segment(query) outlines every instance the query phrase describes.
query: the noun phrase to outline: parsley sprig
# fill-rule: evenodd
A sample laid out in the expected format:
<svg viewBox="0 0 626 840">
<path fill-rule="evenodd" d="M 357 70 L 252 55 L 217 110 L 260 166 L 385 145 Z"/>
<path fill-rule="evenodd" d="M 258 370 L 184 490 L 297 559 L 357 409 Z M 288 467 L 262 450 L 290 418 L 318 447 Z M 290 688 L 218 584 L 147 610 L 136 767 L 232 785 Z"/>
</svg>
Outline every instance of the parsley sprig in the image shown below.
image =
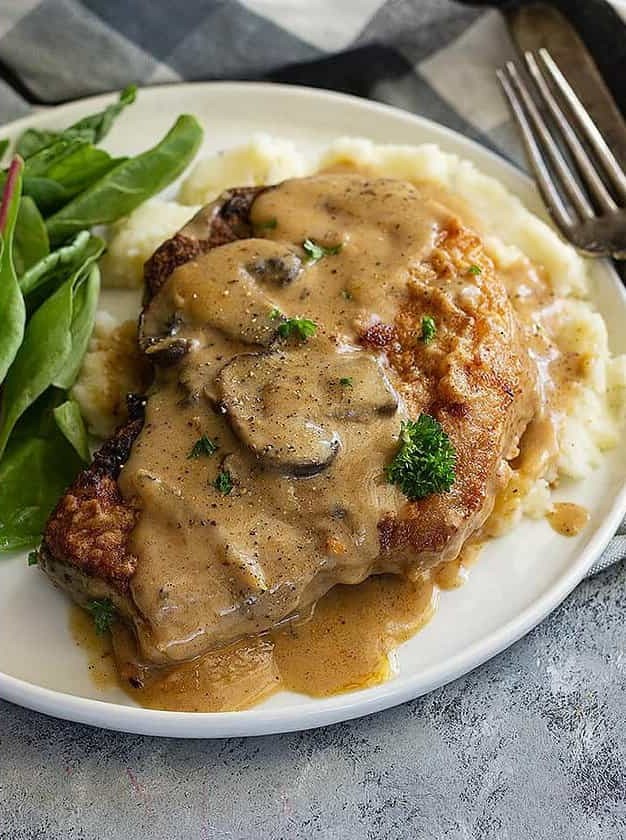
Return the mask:
<svg viewBox="0 0 626 840">
<path fill-rule="evenodd" d="M 231 474 L 228 470 L 220 470 L 213 484 L 213 485 L 222 495 L 229 495 L 234 487 Z"/>
<path fill-rule="evenodd" d="M 398 451 L 385 470 L 387 481 L 396 484 L 409 499 L 413 501 L 424 498 L 434 493 L 440 493 L 449 491 L 455 480 L 456 451 L 440 423 L 434 417 L 422 413 L 416 421 L 404 421 L 401 427 Z"/>
<path fill-rule="evenodd" d="M 217 450 L 219 445 L 205 435 L 203 435 L 194 443 L 190 452 L 187 457 L 189 459 L 196 459 L 202 456 L 212 456 Z"/>
<path fill-rule="evenodd" d="M 317 328 L 317 324 L 312 320 L 305 318 L 296 317 L 286 319 L 278 326 L 277 331 L 281 338 L 285 338 L 294 337 L 304 341 L 316 334 Z"/>
<path fill-rule="evenodd" d="M 433 317 L 429 315 L 425 315 L 422 319 L 421 326 L 421 332 L 420 339 L 426 344 L 430 343 L 435 338 L 437 331 L 436 323 Z"/>
<path fill-rule="evenodd" d="M 328 247 L 322 245 L 309 238 L 307 238 L 303 243 L 303 248 L 307 255 L 306 262 L 310 263 L 314 263 L 325 257 L 339 254 L 342 248 L 342 243 L 338 243 L 337 245 Z"/>
<path fill-rule="evenodd" d="M 107 598 L 101 599 L 93 599 L 88 602 L 87 606 L 87 610 L 91 613 L 97 634 L 101 635 L 108 631 L 116 616 L 116 610 L 111 600 Z"/>
</svg>

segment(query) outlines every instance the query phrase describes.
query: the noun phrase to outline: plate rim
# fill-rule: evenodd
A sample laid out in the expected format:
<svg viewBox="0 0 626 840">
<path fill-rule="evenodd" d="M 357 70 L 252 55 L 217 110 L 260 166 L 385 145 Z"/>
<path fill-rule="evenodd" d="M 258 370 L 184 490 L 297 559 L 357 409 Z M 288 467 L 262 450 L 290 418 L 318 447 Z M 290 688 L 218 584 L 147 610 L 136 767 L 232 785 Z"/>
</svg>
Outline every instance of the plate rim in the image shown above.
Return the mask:
<svg viewBox="0 0 626 840">
<path fill-rule="evenodd" d="M 245 737 L 301 731 L 366 716 L 417 698 L 468 673 L 515 643 L 554 611 L 582 580 L 611 539 L 626 512 L 626 477 L 606 515 L 568 570 L 554 581 L 537 600 L 482 639 L 478 640 L 455 655 L 401 682 L 395 680 L 355 693 L 335 695 L 325 706 L 290 706 L 273 709 L 254 708 L 227 712 L 181 712 L 151 709 L 84 697 L 43 687 L 0 671 L 0 697 L 28 709 L 66 720 L 107 729 L 142 735 L 191 738 Z M 442 139 L 470 146 L 476 157 L 489 159 L 495 166 L 503 168 L 537 194 L 536 188 L 531 178 L 510 160 L 476 141 L 430 119 L 390 105 L 322 88 L 261 82 L 198 81 L 179 84 L 156 85 L 138 88 L 138 95 L 153 96 L 183 89 L 223 91 L 236 95 L 249 93 L 252 88 L 261 96 L 265 92 L 299 98 L 306 97 L 352 105 L 376 114 L 389 115 L 438 133 Z M 2 133 L 11 136 L 26 128 L 48 121 L 51 115 L 62 117 L 69 111 L 104 105 L 115 96 L 114 92 L 78 99 L 58 106 L 46 107 L 2 126 Z M 626 294 L 612 265 L 607 261 L 601 261 L 626 298 Z"/>
</svg>

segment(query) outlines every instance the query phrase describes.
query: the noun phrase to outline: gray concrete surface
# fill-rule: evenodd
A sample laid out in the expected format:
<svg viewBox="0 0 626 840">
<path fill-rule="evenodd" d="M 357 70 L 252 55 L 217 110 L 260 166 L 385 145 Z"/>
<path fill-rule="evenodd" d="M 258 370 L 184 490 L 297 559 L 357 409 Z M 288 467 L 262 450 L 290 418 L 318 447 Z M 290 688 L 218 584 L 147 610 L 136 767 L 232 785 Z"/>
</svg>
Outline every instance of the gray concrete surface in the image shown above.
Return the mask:
<svg viewBox="0 0 626 840">
<path fill-rule="evenodd" d="M 559 610 L 530 635 L 477 671 L 426 697 L 372 717 L 320 730 L 275 737 L 198 742 L 154 739 L 110 733 L 54 720 L 0 702 L 0 837 L 4 840 L 147 840 L 221 840 L 297 838 L 331 838 L 338 840 L 583 840 L 622 840 L 626 835 L 626 563 L 583 583 Z"/>
</svg>

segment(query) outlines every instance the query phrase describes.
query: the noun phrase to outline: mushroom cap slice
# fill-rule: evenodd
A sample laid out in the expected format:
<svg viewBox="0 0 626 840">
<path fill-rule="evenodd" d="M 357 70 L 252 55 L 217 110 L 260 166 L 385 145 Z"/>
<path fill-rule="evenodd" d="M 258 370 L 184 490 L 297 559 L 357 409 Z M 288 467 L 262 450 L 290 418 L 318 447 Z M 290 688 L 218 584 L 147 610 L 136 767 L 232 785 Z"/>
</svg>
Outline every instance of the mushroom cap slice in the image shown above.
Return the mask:
<svg viewBox="0 0 626 840">
<path fill-rule="evenodd" d="M 253 452 L 266 467 L 291 475 L 300 476 L 314 475 L 329 466 L 340 449 L 342 427 L 349 422 L 365 422 L 380 413 L 390 414 L 397 409 L 398 400 L 377 359 L 364 351 L 339 352 L 331 342 L 321 341 L 307 346 L 289 346 L 269 352 L 240 354 L 229 361 L 216 376 L 216 388 L 220 405 L 237 437 Z M 350 387 L 341 383 L 350 379 Z"/>
<path fill-rule="evenodd" d="M 320 404 L 324 400 L 315 380 L 310 381 L 301 367 L 301 361 L 296 351 L 255 354 L 241 354 L 235 357 L 220 370 L 216 381 L 220 403 L 236 435 L 266 466 L 287 474 L 305 476 L 316 474 L 330 464 L 339 449 L 339 438 L 331 422 L 325 416 Z"/>
</svg>

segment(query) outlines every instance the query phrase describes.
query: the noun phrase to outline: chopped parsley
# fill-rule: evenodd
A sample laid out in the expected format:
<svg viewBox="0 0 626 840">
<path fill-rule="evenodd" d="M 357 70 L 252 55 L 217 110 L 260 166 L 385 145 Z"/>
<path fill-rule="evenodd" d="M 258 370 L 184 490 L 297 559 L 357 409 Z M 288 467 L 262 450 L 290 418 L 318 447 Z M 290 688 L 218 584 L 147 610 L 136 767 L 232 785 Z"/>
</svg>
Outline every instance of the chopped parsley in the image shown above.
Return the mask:
<svg viewBox="0 0 626 840">
<path fill-rule="evenodd" d="M 233 488 L 232 476 L 228 470 L 220 470 L 213 484 L 213 485 L 222 495 L 229 495 Z"/>
<path fill-rule="evenodd" d="M 467 273 L 473 275 L 479 275 L 483 272 L 482 271 L 481 267 L 475 264 L 473 264 L 469 266 Z"/>
<path fill-rule="evenodd" d="M 426 344 L 430 343 L 435 338 L 437 331 L 436 323 L 433 317 L 429 315 L 425 315 L 422 319 L 421 326 L 421 332 L 420 339 Z"/>
<path fill-rule="evenodd" d="M 188 459 L 196 459 L 202 456 L 211 456 L 217 451 L 218 445 L 205 435 L 202 435 L 194 444 L 188 456 Z"/>
<path fill-rule="evenodd" d="M 346 300 L 352 300 L 353 296 L 351 292 L 347 289 L 343 289 L 341 292 L 342 297 Z"/>
<path fill-rule="evenodd" d="M 88 602 L 87 609 L 92 614 L 96 632 L 100 636 L 110 629 L 110 627 L 116 616 L 116 611 L 114 606 L 110 599 L 106 598 L 102 599 L 93 599 Z"/>
<path fill-rule="evenodd" d="M 279 309 L 275 307 L 270 311 L 269 315 L 270 319 L 275 320 L 281 317 L 281 313 Z"/>
<path fill-rule="evenodd" d="M 305 341 L 316 334 L 317 328 L 317 324 L 313 321 L 309 319 L 296 317 L 297 318 L 288 318 L 279 325 L 277 330 L 279 335 L 283 338 L 295 337 Z"/>
<path fill-rule="evenodd" d="M 39 551 L 35 550 L 28 553 L 28 567 L 33 566 L 38 564 L 38 552 Z"/>
<path fill-rule="evenodd" d="M 448 492 L 455 481 L 455 471 L 456 453 L 447 435 L 437 420 L 428 414 L 421 414 L 416 421 L 407 420 L 402 423 L 399 440 L 399 448 L 391 463 L 384 470 L 388 482 L 396 484 L 409 499 L 413 501 L 421 499 L 434 493 Z"/>
<path fill-rule="evenodd" d="M 352 387 L 353 385 L 353 378 L 351 377 L 343 377 L 339 379 L 340 386 L 341 385 L 345 387 Z"/>
<path fill-rule="evenodd" d="M 277 218 L 273 217 L 265 221 L 259 222 L 254 225 L 257 229 L 276 229 L 278 225 Z"/>
<path fill-rule="evenodd" d="M 314 263 L 326 256 L 330 256 L 339 254 L 342 248 L 342 242 L 334 246 L 326 247 L 315 242 L 314 240 L 306 239 L 302 246 L 307 255 L 306 262 Z"/>
</svg>

